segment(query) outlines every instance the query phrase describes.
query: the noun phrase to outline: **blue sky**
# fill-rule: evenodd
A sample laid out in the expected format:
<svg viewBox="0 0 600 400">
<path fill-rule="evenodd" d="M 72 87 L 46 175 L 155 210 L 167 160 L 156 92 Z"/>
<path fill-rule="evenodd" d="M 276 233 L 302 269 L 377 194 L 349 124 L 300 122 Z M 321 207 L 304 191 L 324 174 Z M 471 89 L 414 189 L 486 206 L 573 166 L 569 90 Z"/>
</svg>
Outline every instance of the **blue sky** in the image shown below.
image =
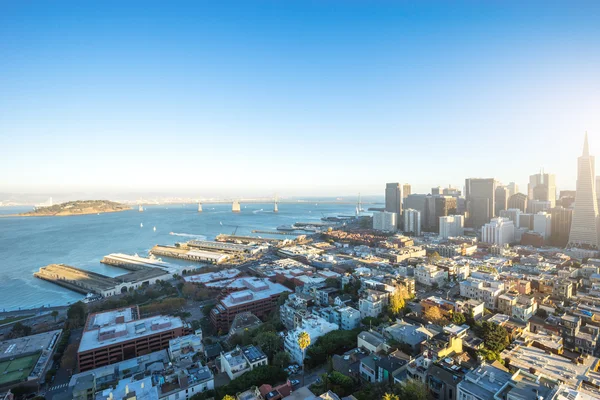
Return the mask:
<svg viewBox="0 0 600 400">
<path fill-rule="evenodd" d="M 300 195 L 382 193 L 386 181 L 410 182 L 420 193 L 437 184 L 463 186 L 466 176 L 495 177 L 505 183 L 515 181 L 524 187 L 528 176 L 541 168 L 556 173 L 560 189 L 575 188 L 576 157 L 580 155 L 584 131 L 589 131 L 591 151 L 600 156 L 600 2 L 568 2 L 399 2 L 319 1 L 159 2 L 3 1 L 0 8 L 0 191 L 162 191 L 244 195 L 263 194 Z"/>
</svg>

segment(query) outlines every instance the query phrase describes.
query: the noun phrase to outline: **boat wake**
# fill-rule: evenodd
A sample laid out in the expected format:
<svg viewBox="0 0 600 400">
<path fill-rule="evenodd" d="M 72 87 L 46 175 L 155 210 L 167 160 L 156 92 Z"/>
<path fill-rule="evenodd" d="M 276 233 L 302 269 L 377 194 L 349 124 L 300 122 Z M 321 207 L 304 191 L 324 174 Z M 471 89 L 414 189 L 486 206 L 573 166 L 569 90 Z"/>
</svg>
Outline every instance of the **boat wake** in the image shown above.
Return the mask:
<svg viewBox="0 0 600 400">
<path fill-rule="evenodd" d="M 252 211 L 253 214 L 257 214 L 265 211 L 263 210 L 265 209 L 258 209 L 260 210 L 256 210 Z"/>
<path fill-rule="evenodd" d="M 174 236 L 185 237 L 196 238 L 202 240 L 206 240 L 207 238 L 207 236 L 198 234 L 194 234 L 180 233 L 170 232 L 169 234 Z"/>
</svg>

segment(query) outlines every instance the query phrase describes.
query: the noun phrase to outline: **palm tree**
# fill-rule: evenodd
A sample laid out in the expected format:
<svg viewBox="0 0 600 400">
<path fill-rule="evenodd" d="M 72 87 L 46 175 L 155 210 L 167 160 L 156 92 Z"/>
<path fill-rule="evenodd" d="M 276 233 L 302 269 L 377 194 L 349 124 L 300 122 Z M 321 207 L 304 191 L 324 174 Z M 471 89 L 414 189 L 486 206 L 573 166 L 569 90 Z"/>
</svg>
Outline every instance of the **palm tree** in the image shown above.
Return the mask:
<svg viewBox="0 0 600 400">
<path fill-rule="evenodd" d="M 304 385 L 304 365 L 305 351 L 306 349 L 311 343 L 310 335 L 305 331 L 303 331 L 299 333 L 297 341 L 299 347 L 302 351 L 302 373 L 303 387 Z"/>
<path fill-rule="evenodd" d="M 383 397 L 382 396 L 382 400 L 399 400 L 399 396 L 392 393 L 385 393 Z"/>
<path fill-rule="evenodd" d="M 226 395 L 221 399 L 224 400 L 235 400 L 235 397 L 234 397 L 230 395 Z"/>
</svg>

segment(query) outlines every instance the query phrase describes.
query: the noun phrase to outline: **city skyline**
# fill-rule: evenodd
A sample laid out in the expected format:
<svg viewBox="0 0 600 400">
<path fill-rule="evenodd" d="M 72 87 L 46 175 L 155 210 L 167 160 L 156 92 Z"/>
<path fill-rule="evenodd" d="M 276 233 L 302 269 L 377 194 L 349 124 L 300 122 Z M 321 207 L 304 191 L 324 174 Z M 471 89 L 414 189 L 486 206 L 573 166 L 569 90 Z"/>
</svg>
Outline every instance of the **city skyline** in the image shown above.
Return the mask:
<svg viewBox="0 0 600 400">
<path fill-rule="evenodd" d="M 591 153 L 600 154 L 600 120 L 594 106 L 600 103 L 600 84 L 596 71 L 600 69 L 600 27 L 594 17 L 600 9 L 598 2 L 581 2 L 578 6 L 542 2 L 487 4 L 455 3 L 420 4 L 368 3 L 301 3 L 291 6 L 272 3 L 233 2 L 237 7 L 183 3 L 178 8 L 152 3 L 122 5 L 110 2 L 90 5 L 66 2 L 57 5 L 16 3 L 0 5 L 0 50 L 4 56 L 0 69 L 0 129 L 2 141 L 0 148 L 0 186 L 3 192 L 99 192 L 112 193 L 157 191 L 231 196 L 279 194 L 283 196 L 379 194 L 387 182 L 411 183 L 414 194 L 449 184 L 461 189 L 466 177 L 492 177 L 505 184 L 516 181 L 524 192 L 528 177 L 542 169 L 556 175 L 558 189 L 574 189 L 577 173 L 573 160 L 580 155 L 580 138 L 589 131 Z"/>
</svg>

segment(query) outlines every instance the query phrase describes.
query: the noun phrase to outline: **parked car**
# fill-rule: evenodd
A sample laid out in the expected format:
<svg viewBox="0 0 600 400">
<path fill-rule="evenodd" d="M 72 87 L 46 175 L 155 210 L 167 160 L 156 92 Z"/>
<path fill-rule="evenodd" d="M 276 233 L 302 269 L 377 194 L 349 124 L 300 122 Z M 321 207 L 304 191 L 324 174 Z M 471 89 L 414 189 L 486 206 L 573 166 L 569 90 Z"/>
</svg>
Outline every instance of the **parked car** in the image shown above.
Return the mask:
<svg viewBox="0 0 600 400">
<path fill-rule="evenodd" d="M 296 385 L 300 384 L 300 381 L 296 379 L 292 380 L 290 382 L 292 386 L 296 386 Z"/>
</svg>

